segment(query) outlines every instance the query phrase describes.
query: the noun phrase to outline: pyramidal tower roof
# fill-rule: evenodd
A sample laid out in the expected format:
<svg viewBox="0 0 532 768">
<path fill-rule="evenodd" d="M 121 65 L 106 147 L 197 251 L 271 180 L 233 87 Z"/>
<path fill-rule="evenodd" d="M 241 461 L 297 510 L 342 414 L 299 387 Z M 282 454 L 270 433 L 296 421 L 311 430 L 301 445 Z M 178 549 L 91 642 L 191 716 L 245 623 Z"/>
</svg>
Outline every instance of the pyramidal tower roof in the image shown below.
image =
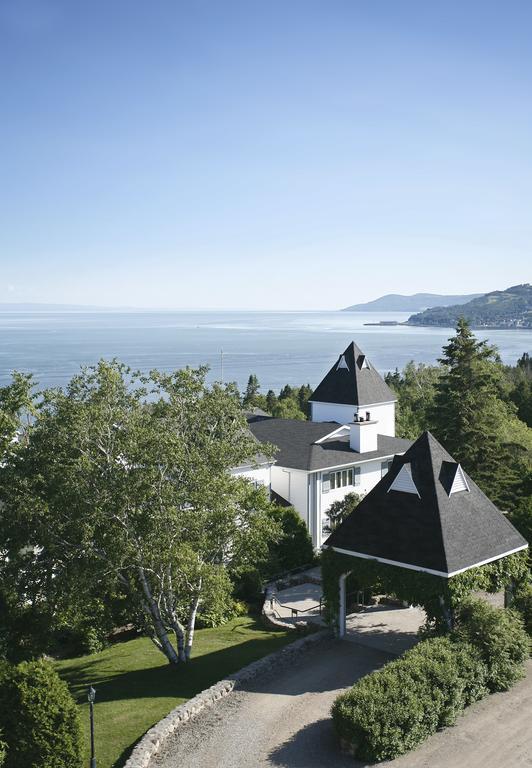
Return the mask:
<svg viewBox="0 0 532 768">
<path fill-rule="evenodd" d="M 395 395 L 365 355 L 353 341 L 343 352 L 310 397 L 310 401 L 362 406 L 379 403 L 390 402 L 397 400 Z"/>
<path fill-rule="evenodd" d="M 446 451 L 430 432 L 424 432 L 403 455 L 394 457 L 391 469 L 365 497 L 354 511 L 328 538 L 326 545 L 348 554 L 448 577 L 526 548 L 527 542 Z"/>
</svg>

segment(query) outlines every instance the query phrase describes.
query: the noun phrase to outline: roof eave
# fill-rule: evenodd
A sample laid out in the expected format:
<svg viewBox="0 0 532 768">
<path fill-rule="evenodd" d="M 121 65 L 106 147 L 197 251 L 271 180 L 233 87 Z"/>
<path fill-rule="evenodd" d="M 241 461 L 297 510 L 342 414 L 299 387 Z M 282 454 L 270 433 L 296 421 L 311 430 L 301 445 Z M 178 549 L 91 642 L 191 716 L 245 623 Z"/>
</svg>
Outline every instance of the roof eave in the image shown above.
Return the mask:
<svg viewBox="0 0 532 768">
<path fill-rule="evenodd" d="M 473 568 L 482 566 L 511 555 L 528 548 L 528 544 L 525 544 L 501 554 L 500 554 L 451 572 L 446 572 L 405 563 L 362 553 L 352 551 L 330 545 L 324 544 L 322 548 L 329 549 L 339 553 L 358 558 L 376 561 L 381 563 L 428 574 L 448 579 L 467 571 Z"/>
</svg>

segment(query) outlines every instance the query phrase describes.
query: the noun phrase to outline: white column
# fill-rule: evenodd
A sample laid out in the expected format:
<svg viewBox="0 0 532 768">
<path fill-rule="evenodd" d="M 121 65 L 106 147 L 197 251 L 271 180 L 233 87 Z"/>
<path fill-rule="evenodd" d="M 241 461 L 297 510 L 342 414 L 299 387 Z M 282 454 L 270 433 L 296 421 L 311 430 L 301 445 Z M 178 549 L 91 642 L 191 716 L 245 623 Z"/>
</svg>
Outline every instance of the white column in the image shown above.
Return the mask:
<svg viewBox="0 0 532 768">
<path fill-rule="evenodd" d="M 341 638 L 345 637 L 346 631 L 346 582 L 347 574 L 342 574 L 339 579 L 339 605 L 338 628 L 338 637 Z"/>
</svg>

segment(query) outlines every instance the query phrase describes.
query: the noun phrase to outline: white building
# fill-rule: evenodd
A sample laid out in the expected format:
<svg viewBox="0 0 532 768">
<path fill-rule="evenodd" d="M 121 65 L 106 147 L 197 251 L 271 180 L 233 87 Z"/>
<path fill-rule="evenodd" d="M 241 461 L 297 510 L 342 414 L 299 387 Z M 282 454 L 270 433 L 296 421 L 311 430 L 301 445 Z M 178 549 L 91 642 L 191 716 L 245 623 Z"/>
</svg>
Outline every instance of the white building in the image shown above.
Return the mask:
<svg viewBox="0 0 532 768">
<path fill-rule="evenodd" d="M 278 449 L 273 465 L 259 459 L 259 464 L 236 468 L 235 473 L 269 486 L 272 492 L 293 506 L 305 521 L 315 547 L 319 548 L 327 535 L 323 530 L 328 521 L 327 511 L 332 502 L 343 499 L 350 491 L 364 494 L 371 490 L 388 470 L 394 455 L 405 453 L 412 441 L 395 438 L 395 395 L 353 341 L 333 366 L 311 396 L 311 421 L 302 421 L 255 415 L 248 418 L 249 428 L 258 441 L 275 445 Z"/>
</svg>

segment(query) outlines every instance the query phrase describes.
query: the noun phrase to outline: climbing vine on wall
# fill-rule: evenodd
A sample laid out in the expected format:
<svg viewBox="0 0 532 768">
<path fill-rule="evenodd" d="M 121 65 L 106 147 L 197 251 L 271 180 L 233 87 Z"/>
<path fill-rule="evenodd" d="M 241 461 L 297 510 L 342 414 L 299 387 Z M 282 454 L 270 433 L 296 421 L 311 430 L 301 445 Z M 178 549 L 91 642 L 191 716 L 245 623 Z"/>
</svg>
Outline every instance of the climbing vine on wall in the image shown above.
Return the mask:
<svg viewBox="0 0 532 768">
<path fill-rule="evenodd" d="M 321 555 L 323 590 L 326 604 L 325 617 L 329 625 L 337 622 L 339 610 L 339 577 L 345 573 L 350 573 L 348 591 L 370 589 L 375 593 L 391 595 L 410 604 L 421 606 L 425 610 L 429 622 L 439 629 L 446 627 L 445 613 L 456 606 L 473 591 L 482 590 L 495 593 L 511 583 L 520 584 L 528 579 L 527 553 L 519 552 L 494 562 L 468 570 L 449 579 L 360 558 L 351 557 L 326 548 Z"/>
</svg>

